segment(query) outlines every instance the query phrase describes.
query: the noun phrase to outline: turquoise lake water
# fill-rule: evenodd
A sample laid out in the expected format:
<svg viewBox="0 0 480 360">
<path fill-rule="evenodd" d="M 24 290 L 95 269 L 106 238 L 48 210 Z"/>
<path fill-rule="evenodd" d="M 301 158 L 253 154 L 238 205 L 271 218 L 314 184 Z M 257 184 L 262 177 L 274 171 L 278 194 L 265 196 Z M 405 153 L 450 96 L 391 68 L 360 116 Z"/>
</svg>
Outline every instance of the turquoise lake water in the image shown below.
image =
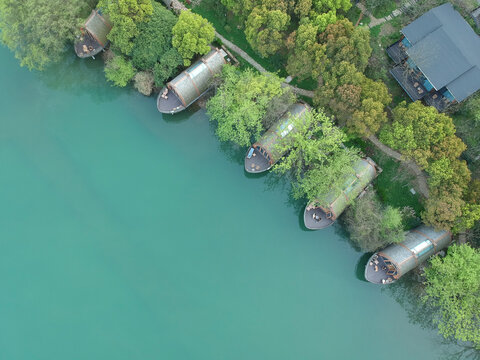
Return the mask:
<svg viewBox="0 0 480 360">
<path fill-rule="evenodd" d="M 132 90 L 111 88 L 104 80 L 101 61 L 68 59 L 65 63 L 41 74 L 21 68 L 8 50 L 0 47 L 0 245 L 0 360 L 150 359 L 306 359 L 451 359 L 463 349 L 445 341 L 428 325 L 428 317 L 416 305 L 409 278 L 385 289 L 368 283 L 361 278 L 365 256 L 353 248 L 339 225 L 314 233 L 301 227 L 301 204 L 290 201 L 288 185 L 278 181 L 271 175 L 252 178 L 243 172 L 242 153 L 219 143 L 204 111 L 197 107 L 175 117 L 159 115 L 153 98 L 146 98 Z"/>
</svg>

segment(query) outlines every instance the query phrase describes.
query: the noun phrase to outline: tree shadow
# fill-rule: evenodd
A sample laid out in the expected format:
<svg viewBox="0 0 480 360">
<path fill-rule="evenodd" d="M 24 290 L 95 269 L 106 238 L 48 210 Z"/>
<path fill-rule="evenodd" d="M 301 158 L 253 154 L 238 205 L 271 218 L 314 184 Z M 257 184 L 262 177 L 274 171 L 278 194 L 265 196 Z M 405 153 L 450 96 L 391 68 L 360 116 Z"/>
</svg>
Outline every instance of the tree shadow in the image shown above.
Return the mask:
<svg viewBox="0 0 480 360">
<path fill-rule="evenodd" d="M 41 82 L 50 89 L 61 91 L 65 93 L 81 96 L 85 95 L 89 96 L 94 103 L 100 103 L 109 102 L 114 100 L 121 95 L 125 93 L 125 89 L 119 88 L 108 84 L 103 71 L 103 62 L 99 56 L 94 60 L 90 58 L 86 59 L 81 59 L 73 54 L 66 54 L 61 62 L 52 65 L 43 72 L 38 72 L 38 77 Z"/>
</svg>

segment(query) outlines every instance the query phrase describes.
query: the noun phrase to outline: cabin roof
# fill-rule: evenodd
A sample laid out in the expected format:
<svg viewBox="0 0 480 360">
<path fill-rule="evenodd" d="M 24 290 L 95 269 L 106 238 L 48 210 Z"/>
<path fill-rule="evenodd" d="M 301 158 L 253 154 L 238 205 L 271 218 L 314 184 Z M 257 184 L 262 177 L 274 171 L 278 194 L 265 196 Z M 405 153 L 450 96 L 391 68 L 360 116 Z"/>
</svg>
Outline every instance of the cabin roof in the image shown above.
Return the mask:
<svg viewBox="0 0 480 360">
<path fill-rule="evenodd" d="M 214 49 L 207 54 L 167 84 L 169 88 L 175 92 L 185 108 L 187 107 L 205 92 L 210 87 L 213 77 L 220 72 L 223 66 L 226 62 L 225 58 L 228 54 L 222 49 Z"/>
<path fill-rule="evenodd" d="M 438 91 L 445 86 L 453 94 L 457 101 L 461 101 L 480 89 L 480 38 L 458 12 L 454 10 L 450 3 L 446 3 L 427 12 L 401 30 L 412 46 L 407 49 L 407 53 L 430 82 Z"/>
<path fill-rule="evenodd" d="M 85 23 L 85 30 L 94 37 L 97 42 L 104 47 L 108 41 L 107 36 L 110 31 L 112 27 L 108 19 L 108 17 L 103 15 L 100 11 L 96 10 L 92 10 L 91 14 L 88 18 Z"/>
</svg>

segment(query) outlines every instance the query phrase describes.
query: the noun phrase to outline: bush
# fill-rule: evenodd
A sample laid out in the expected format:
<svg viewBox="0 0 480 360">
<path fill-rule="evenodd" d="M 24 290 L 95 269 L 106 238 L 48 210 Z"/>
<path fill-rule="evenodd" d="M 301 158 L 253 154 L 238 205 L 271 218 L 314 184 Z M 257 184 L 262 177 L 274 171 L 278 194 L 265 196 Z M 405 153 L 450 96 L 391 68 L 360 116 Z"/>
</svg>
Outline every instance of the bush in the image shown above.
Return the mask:
<svg viewBox="0 0 480 360">
<path fill-rule="evenodd" d="M 407 209 L 402 210 L 388 206 L 383 206 L 376 195 L 373 191 L 367 191 L 365 195 L 357 199 L 355 203 L 347 210 L 344 216 L 344 221 L 349 232 L 352 240 L 362 251 L 371 252 L 384 247 L 392 243 L 397 243 L 403 241 L 405 237 L 404 234 L 403 222 Z"/>
<path fill-rule="evenodd" d="M 108 80 L 114 83 L 114 85 L 121 87 L 125 87 L 128 83 L 135 75 L 135 70 L 131 62 L 126 59 L 120 55 L 115 55 L 113 59 L 107 62 L 104 70 L 107 80 Z"/>
<path fill-rule="evenodd" d="M 183 64 L 183 59 L 182 57 L 175 48 L 172 48 L 163 55 L 158 63 L 155 64 L 153 70 L 155 85 L 159 87 L 163 86 L 166 81 L 175 74 L 176 70 Z"/>
<path fill-rule="evenodd" d="M 152 92 L 154 83 L 154 77 L 152 73 L 148 71 L 144 71 L 137 73 L 134 78 L 134 87 L 141 93 L 146 96 L 150 96 Z"/>
</svg>

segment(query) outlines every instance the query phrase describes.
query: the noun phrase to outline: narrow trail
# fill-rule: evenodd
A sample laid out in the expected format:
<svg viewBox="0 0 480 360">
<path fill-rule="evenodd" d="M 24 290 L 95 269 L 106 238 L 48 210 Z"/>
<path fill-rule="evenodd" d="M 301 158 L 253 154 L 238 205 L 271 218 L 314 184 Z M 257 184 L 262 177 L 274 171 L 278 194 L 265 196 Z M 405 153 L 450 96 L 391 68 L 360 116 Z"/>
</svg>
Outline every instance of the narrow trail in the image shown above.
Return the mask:
<svg viewBox="0 0 480 360">
<path fill-rule="evenodd" d="M 370 22 L 367 26 L 371 28 L 384 23 L 391 20 L 395 17 L 400 15 L 408 8 L 414 5 L 418 0 L 410 0 L 405 2 L 403 6 L 398 9 L 393 10 L 390 14 L 386 16 L 381 18 L 377 18 L 372 15 L 368 10 L 363 3 L 359 2 L 355 5 L 361 10 L 362 13 L 370 18 Z"/>
</svg>

